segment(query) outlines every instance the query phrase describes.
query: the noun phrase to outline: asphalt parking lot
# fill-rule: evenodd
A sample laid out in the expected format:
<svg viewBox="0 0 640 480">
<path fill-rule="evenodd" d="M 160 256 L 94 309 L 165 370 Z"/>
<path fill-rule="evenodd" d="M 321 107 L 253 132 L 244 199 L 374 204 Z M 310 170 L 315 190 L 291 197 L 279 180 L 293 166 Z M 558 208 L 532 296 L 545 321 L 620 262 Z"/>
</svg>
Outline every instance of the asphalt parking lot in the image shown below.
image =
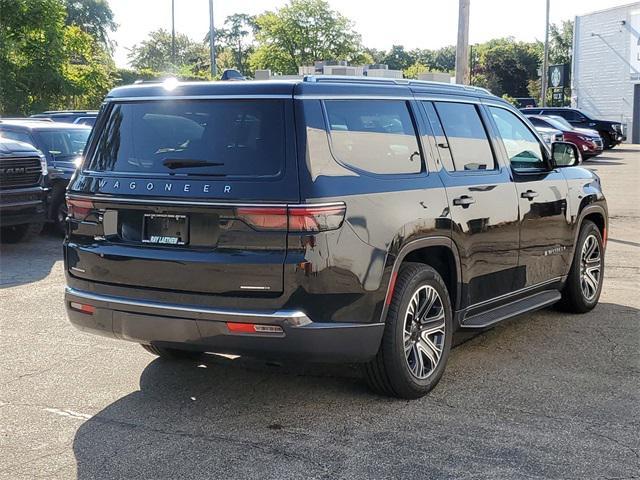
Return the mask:
<svg viewBox="0 0 640 480">
<path fill-rule="evenodd" d="M 624 146 L 585 164 L 601 175 L 611 214 L 604 289 L 599 307 L 585 316 L 562 314 L 551 309 L 511 320 L 458 346 L 452 352 L 444 378 L 432 393 L 419 401 L 400 401 L 373 395 L 367 390 L 357 368 L 332 365 L 271 365 L 247 359 L 212 356 L 201 363 L 170 363 L 155 358 L 136 345 L 79 333 L 66 320 L 62 300 L 64 277 L 59 238 L 47 233 L 32 243 L 1 247 L 0 256 L 0 478 L 159 479 L 198 478 L 394 478 L 517 479 L 522 478 L 615 479 L 640 478 L 640 206 L 640 146 Z"/>
</svg>

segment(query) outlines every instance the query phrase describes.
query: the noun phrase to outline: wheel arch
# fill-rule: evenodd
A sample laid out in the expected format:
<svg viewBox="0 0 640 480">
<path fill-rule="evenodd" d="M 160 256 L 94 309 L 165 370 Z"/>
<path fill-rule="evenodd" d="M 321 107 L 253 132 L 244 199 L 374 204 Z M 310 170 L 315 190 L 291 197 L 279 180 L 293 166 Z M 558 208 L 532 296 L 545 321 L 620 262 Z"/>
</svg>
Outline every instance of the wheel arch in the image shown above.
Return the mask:
<svg viewBox="0 0 640 480">
<path fill-rule="evenodd" d="M 574 233 L 571 259 L 575 254 L 575 248 L 576 250 L 579 235 L 585 220 L 590 220 L 597 226 L 601 234 L 603 240 L 603 244 L 606 250 L 607 237 L 608 235 L 608 218 L 606 209 L 602 206 L 598 204 L 591 204 L 584 207 L 581 211 L 576 222 L 576 227 Z"/>
<path fill-rule="evenodd" d="M 402 246 L 395 257 L 390 278 L 387 287 L 385 298 L 385 304 L 381 316 L 381 322 L 385 322 L 389 303 L 394 291 L 397 274 L 403 262 L 416 262 L 431 266 L 442 276 L 449 291 L 452 308 L 458 310 L 461 296 L 461 266 L 459 253 L 455 244 L 449 237 L 439 236 L 434 236 L 411 241 Z"/>
</svg>

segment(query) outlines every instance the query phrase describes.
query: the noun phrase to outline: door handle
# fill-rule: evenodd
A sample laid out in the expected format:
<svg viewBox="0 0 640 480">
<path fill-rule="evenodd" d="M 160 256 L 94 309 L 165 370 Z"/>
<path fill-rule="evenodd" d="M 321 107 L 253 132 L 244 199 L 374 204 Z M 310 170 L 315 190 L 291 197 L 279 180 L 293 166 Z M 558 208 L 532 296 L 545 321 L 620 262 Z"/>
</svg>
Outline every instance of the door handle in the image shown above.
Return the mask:
<svg viewBox="0 0 640 480">
<path fill-rule="evenodd" d="M 539 195 L 537 192 L 530 190 L 525 191 L 527 192 L 522 192 L 521 194 L 521 198 L 525 198 L 531 200 Z"/>
<path fill-rule="evenodd" d="M 471 205 L 475 203 L 475 202 L 474 198 L 466 195 L 463 195 L 463 196 L 453 199 L 453 205 L 458 206 L 462 206 L 463 208 L 467 208 Z"/>
</svg>

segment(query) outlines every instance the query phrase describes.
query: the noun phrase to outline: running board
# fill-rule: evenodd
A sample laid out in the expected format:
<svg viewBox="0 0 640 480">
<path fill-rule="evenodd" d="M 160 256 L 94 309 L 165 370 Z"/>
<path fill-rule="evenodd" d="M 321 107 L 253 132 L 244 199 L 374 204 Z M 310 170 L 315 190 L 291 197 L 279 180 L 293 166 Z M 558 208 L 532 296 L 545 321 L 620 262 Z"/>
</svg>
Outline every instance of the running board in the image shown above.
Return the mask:
<svg viewBox="0 0 640 480">
<path fill-rule="evenodd" d="M 524 313 L 531 312 L 553 304 L 560 300 L 561 296 L 560 292 L 556 290 L 550 290 L 541 292 L 529 297 L 509 303 L 475 315 L 465 318 L 463 322 L 460 326 L 462 328 L 483 328 Z"/>
</svg>

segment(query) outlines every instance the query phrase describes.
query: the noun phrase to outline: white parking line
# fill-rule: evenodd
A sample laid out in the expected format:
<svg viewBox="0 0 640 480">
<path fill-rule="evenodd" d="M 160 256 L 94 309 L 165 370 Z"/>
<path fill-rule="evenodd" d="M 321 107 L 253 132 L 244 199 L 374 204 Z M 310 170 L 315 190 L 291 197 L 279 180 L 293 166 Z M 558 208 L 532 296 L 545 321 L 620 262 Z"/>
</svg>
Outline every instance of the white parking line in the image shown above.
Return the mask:
<svg viewBox="0 0 640 480">
<path fill-rule="evenodd" d="M 84 420 L 92 419 L 92 415 L 85 414 L 66 409 L 62 410 L 54 408 L 45 408 L 44 410 L 51 413 L 66 417 L 79 419 Z"/>
</svg>

